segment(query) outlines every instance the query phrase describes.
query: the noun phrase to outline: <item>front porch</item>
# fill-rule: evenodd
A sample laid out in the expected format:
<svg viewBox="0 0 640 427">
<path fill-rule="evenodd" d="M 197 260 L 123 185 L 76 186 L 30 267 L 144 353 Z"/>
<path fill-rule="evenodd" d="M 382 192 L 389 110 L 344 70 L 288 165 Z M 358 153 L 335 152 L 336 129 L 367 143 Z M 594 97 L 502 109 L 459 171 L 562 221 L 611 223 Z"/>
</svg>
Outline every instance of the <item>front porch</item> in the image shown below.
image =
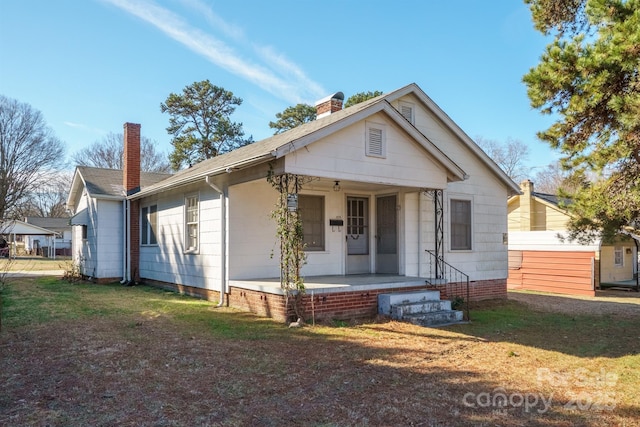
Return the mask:
<svg viewBox="0 0 640 427">
<path fill-rule="evenodd" d="M 385 274 L 363 274 L 361 275 L 331 275 L 305 277 L 304 282 L 306 291 L 301 304 L 304 309 L 306 320 L 317 322 L 336 320 L 360 320 L 374 318 L 378 312 L 378 294 L 429 289 L 424 278 Z M 263 278 L 265 279 L 230 280 L 227 302 L 230 306 L 246 310 L 256 314 L 270 317 L 283 321 L 295 321 L 295 315 L 292 309 L 285 310 L 285 295 L 280 286 L 280 278 Z"/>
</svg>

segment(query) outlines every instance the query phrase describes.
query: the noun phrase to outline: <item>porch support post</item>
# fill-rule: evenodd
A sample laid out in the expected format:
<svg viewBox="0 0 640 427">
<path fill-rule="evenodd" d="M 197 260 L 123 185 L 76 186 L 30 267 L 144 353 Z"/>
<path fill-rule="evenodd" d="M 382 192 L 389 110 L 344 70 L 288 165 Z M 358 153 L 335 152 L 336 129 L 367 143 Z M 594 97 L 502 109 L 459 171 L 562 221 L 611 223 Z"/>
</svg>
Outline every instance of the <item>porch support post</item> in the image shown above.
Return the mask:
<svg viewBox="0 0 640 427">
<path fill-rule="evenodd" d="M 433 191 L 434 210 L 435 218 L 435 251 L 436 257 L 435 268 L 436 278 L 439 278 L 444 272 L 444 231 L 443 218 L 444 214 L 443 203 L 443 190 L 437 189 Z"/>
</svg>

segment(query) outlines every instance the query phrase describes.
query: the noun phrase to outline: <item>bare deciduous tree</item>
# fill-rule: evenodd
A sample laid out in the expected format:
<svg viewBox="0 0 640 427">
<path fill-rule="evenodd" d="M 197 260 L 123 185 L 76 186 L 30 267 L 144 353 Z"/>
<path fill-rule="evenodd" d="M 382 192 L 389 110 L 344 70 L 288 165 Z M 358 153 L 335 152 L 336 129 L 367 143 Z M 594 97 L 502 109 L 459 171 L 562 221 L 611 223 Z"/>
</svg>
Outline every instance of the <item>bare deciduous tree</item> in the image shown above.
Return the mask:
<svg viewBox="0 0 640 427">
<path fill-rule="evenodd" d="M 63 167 L 64 144 L 56 138 L 51 130 L 46 124 L 41 113 L 33 108 L 28 104 L 0 95 L 0 219 L 12 219 L 17 217 L 16 207 L 32 193 L 36 191 L 41 179 Z"/>
<path fill-rule="evenodd" d="M 69 192 L 72 179 L 71 173 L 67 171 L 60 171 L 62 172 L 51 173 L 37 185 L 35 190 L 27 195 L 23 201 L 17 205 L 15 209 L 17 217 L 21 218 L 29 216 L 42 217 L 54 217 L 59 218 L 69 216 L 66 207 L 66 198 Z"/>
<path fill-rule="evenodd" d="M 542 170 L 537 172 L 534 179 L 535 188 L 538 192 L 550 194 L 561 194 L 564 196 L 569 196 L 574 194 L 580 189 L 587 187 L 589 182 L 593 180 L 584 174 L 569 170 L 563 169 L 560 162 L 556 162 L 548 165 Z"/>
<path fill-rule="evenodd" d="M 73 162 L 77 165 L 113 169 L 123 169 L 123 162 L 124 138 L 122 133 L 109 133 L 101 140 L 95 142 L 90 146 L 79 151 L 72 156 Z M 141 154 L 140 158 L 142 171 L 151 172 L 170 173 L 172 169 L 166 154 L 158 151 L 156 148 L 157 143 L 144 136 L 141 139 Z"/>
<path fill-rule="evenodd" d="M 516 139 L 509 138 L 503 143 L 493 140 L 485 139 L 477 136 L 476 141 L 481 148 L 496 162 L 511 179 L 517 183 L 528 177 L 529 169 L 525 164 L 528 159 L 530 151 L 528 146 L 521 141 Z"/>
</svg>

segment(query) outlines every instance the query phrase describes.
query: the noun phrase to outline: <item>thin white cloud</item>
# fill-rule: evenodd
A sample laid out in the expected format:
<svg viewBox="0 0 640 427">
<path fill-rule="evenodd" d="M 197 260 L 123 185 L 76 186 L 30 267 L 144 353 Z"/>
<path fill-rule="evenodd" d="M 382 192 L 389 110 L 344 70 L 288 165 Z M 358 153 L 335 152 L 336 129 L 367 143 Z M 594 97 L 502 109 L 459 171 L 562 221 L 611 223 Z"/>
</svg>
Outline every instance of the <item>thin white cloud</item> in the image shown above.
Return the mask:
<svg viewBox="0 0 640 427">
<path fill-rule="evenodd" d="M 84 124 L 67 121 L 62 122 L 66 126 L 76 129 L 78 129 L 95 133 L 102 133 L 105 131 L 104 130 L 96 128 L 91 127 Z"/>
<path fill-rule="evenodd" d="M 169 10 L 160 6 L 149 0 L 103 0 L 149 23 L 171 38 L 179 42 L 189 49 L 230 72 L 242 77 L 274 95 L 293 104 L 324 96 L 324 91 L 320 85 L 307 78 L 300 68 L 270 48 L 257 48 L 259 56 L 264 63 L 255 63 L 242 58 L 234 49 L 212 35 L 193 27 L 181 17 Z M 195 0 L 184 0 L 189 5 L 202 14 L 212 23 L 223 21 L 203 4 Z M 245 37 L 239 28 L 226 24 L 222 29 L 225 34 L 238 42 Z"/>
</svg>

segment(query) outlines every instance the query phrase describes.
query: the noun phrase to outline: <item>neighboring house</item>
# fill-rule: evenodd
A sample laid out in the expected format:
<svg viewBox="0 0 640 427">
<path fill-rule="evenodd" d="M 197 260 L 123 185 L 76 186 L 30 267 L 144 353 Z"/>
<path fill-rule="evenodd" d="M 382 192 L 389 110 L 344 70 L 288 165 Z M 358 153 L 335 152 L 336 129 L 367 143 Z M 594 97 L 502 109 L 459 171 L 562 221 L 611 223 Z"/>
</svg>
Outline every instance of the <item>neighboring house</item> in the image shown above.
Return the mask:
<svg viewBox="0 0 640 427">
<path fill-rule="evenodd" d="M 125 172 L 98 170 L 104 176 L 91 178 L 94 168 L 77 168 L 67 205 L 74 211 L 74 248 L 74 255 L 92 277 L 140 281 L 196 295 L 283 320 L 288 317 L 280 284 L 279 248 L 275 221 L 271 216 L 279 194 L 267 180 L 268 174 L 296 174 L 304 183 L 298 195 L 298 207 L 304 227 L 307 260 L 301 271 L 308 289 L 302 303 L 318 317 L 348 319 L 376 314 L 376 298 L 379 293 L 425 287 L 425 279 L 432 275 L 432 259 L 426 251 L 431 250 L 470 276 L 470 298 L 506 297 L 507 261 L 507 197 L 520 192 L 517 185 L 416 85 L 412 84 L 395 91 L 342 110 L 343 95 L 339 92 L 318 102 L 318 120 L 200 163 L 154 183 L 139 174 L 139 149 L 140 125 L 125 123 Z M 352 287 L 354 277 L 361 279 L 361 284 Z M 99 191 L 94 187 L 99 179 L 102 185 Z"/>
<path fill-rule="evenodd" d="M 637 260 L 638 253 L 635 240 L 621 234 L 615 242 L 607 243 L 595 241 L 590 244 L 582 244 L 565 240 L 567 227 L 570 216 L 562 206 L 571 202 L 567 199 L 562 204 L 557 196 L 535 192 L 533 183 L 527 180 L 520 183 L 522 194 L 511 197 L 508 202 L 509 244 L 509 271 L 508 288 L 513 289 L 520 289 L 593 296 L 602 284 L 612 284 L 632 280 L 637 272 Z"/>
<path fill-rule="evenodd" d="M 68 217 L 26 217 L 24 222 L 55 232 L 55 241 L 51 242 L 47 241 L 46 235 L 34 235 L 26 236 L 24 240 L 26 254 L 40 254 L 48 256 L 51 248 L 55 247 L 56 255 L 60 255 L 71 256 L 71 250 L 72 227 Z"/>
<path fill-rule="evenodd" d="M 17 220 L 13 220 L 0 223 L 0 237 L 8 243 L 9 255 L 14 257 L 19 254 L 19 248 L 18 243 L 31 236 L 39 236 L 44 239 L 49 249 L 47 255 L 52 258 L 55 258 L 55 242 L 56 232 L 22 221 Z M 2 251 L 4 256 L 6 255 L 6 251 Z"/>
</svg>

